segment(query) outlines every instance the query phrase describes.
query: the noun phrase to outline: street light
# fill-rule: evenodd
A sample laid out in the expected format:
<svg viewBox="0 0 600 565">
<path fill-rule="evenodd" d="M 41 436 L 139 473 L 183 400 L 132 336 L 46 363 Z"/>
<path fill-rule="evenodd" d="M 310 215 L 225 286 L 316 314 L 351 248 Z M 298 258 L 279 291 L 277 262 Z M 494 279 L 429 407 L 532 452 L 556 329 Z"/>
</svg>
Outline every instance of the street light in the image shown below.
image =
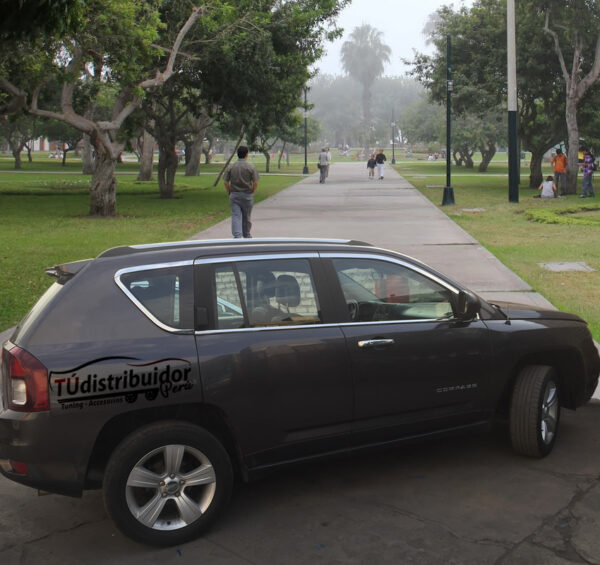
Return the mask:
<svg viewBox="0 0 600 565">
<path fill-rule="evenodd" d="M 307 121 L 308 113 L 307 96 L 307 92 L 308 88 L 306 85 L 304 88 L 304 163 L 303 174 L 307 175 L 309 172 L 307 162 L 307 143 L 308 145 L 307 136 Z"/>
<path fill-rule="evenodd" d="M 451 38 L 448 34 L 447 39 L 447 56 L 446 60 L 447 80 L 447 106 L 446 148 L 446 185 L 444 189 L 442 205 L 454 205 L 455 203 L 453 189 L 451 185 L 451 97 L 454 87 L 452 78 L 451 61 Z"/>
<path fill-rule="evenodd" d="M 395 125 L 396 127 L 394 116 L 394 109 L 392 109 L 392 120 L 391 124 L 392 130 L 392 159 L 391 163 L 394 164 L 396 163 L 395 158 Z"/>
<path fill-rule="evenodd" d="M 514 0 L 508 0 L 507 5 L 507 73 L 508 77 L 507 84 L 508 130 L 508 151 L 509 173 L 509 202 L 518 203 L 519 198 L 520 157 L 518 151 L 517 132 L 517 113 L 518 109 L 517 94 L 516 53 L 516 39 L 515 4 Z"/>
</svg>

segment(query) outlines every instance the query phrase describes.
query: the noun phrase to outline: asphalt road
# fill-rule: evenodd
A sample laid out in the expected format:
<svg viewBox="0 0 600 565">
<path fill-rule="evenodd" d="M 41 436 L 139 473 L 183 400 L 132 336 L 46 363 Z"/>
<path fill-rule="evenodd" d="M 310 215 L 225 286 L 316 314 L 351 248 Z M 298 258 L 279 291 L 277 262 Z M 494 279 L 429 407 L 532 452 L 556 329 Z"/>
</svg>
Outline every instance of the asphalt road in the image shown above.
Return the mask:
<svg viewBox="0 0 600 565">
<path fill-rule="evenodd" d="M 0 479 L 0 561 L 1 565 L 138 563 L 283 564 L 343 563 L 347 564 L 380 563 L 533 564 L 600 563 L 600 456 L 598 428 L 600 404 L 593 403 L 575 412 L 564 412 L 557 444 L 552 454 L 541 461 L 514 455 L 501 425 L 487 434 L 468 436 L 339 458 L 281 471 L 257 482 L 238 486 L 223 518 L 202 538 L 181 547 L 157 550 L 136 544 L 121 535 L 106 516 L 100 493 L 92 491 L 79 500 L 53 495 L 38 497 L 34 491 Z"/>
</svg>

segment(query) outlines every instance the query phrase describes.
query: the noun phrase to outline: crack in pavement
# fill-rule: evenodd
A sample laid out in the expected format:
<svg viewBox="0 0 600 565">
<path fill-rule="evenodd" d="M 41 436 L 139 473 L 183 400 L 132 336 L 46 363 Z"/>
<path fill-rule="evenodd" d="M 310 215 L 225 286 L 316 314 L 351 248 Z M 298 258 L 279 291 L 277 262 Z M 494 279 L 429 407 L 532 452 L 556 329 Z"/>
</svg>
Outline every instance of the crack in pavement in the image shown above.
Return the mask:
<svg viewBox="0 0 600 565">
<path fill-rule="evenodd" d="M 527 544 L 543 548 L 562 559 L 566 559 L 575 563 L 583 563 L 593 565 L 598 562 L 590 561 L 583 556 L 572 543 L 572 538 L 579 521 L 573 511 L 573 507 L 578 503 L 600 483 L 600 477 L 595 477 L 585 488 L 575 485 L 576 491 L 568 503 L 552 515 L 547 517 L 534 531 L 517 543 L 496 561 L 497 565 L 508 563 L 510 558 L 518 549 Z M 545 528 L 554 530 L 562 542 L 562 547 L 553 547 L 535 539 L 537 535 L 543 538 L 547 536 L 540 535 Z M 561 476 L 561 473 L 545 472 L 552 476 Z"/>
</svg>

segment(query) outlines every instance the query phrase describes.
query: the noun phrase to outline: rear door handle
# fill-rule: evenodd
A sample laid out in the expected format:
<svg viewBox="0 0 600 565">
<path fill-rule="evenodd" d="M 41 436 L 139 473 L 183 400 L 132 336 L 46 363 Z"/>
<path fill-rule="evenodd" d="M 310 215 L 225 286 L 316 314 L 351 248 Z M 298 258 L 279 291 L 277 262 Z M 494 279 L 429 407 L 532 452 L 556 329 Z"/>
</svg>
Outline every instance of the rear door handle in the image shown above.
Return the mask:
<svg viewBox="0 0 600 565">
<path fill-rule="evenodd" d="M 390 345 L 394 344 L 394 339 L 374 339 L 372 340 L 364 340 L 358 341 L 358 348 L 370 348 Z"/>
</svg>

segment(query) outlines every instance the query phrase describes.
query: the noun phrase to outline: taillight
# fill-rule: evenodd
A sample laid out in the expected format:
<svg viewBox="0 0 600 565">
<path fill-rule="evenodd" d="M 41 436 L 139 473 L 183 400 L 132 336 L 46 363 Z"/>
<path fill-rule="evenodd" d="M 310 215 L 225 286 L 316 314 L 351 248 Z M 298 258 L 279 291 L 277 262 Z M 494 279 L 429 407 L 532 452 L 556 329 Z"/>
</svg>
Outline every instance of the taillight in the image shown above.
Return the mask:
<svg viewBox="0 0 600 565">
<path fill-rule="evenodd" d="M 49 410 L 48 372 L 46 368 L 32 355 L 20 347 L 6 343 L 2 351 L 2 371 L 4 378 L 4 389 L 6 396 L 8 408 L 19 412 L 37 412 Z"/>
</svg>

